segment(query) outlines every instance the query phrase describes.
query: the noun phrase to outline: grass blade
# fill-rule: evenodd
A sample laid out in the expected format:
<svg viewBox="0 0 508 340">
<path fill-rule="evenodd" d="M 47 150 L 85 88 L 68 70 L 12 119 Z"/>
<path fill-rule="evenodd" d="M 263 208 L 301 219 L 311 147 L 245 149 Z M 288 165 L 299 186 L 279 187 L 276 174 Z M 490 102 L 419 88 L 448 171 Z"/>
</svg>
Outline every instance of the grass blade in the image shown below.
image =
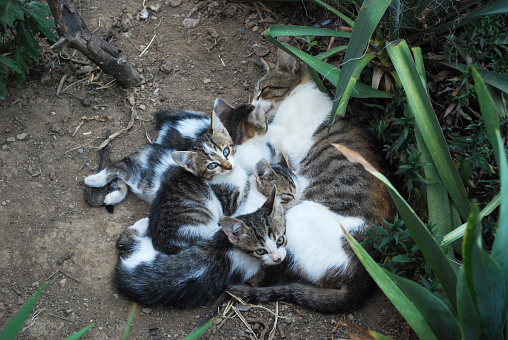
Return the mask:
<svg viewBox="0 0 508 340">
<path fill-rule="evenodd" d="M 461 333 L 455 317 L 449 309 L 440 299 L 425 288 L 414 282 L 394 274 L 386 271 L 388 275 L 407 296 L 424 317 L 438 339 L 448 339 L 452 340 L 461 338 Z"/>
<path fill-rule="evenodd" d="M 39 299 L 43 292 L 48 288 L 49 282 L 47 281 L 42 284 L 34 294 L 22 307 L 7 324 L 0 334 L 0 339 L 5 340 L 12 340 L 16 339 L 18 335 L 22 328 L 25 321 L 37 303 Z"/>
<path fill-rule="evenodd" d="M 501 190 L 500 198 L 501 202 L 500 212 L 496 237 L 492 250 L 492 255 L 499 265 L 505 275 L 504 279 L 505 291 L 505 302 L 504 315 L 508 315 L 508 215 L 508 163 L 506 157 L 505 149 L 500 147 L 500 153 L 498 157 L 500 160 L 498 166 L 500 174 Z M 496 131 L 496 140 L 499 145 L 502 145 L 502 143 L 499 131 Z"/>
<path fill-rule="evenodd" d="M 330 119 L 330 124 L 332 124 L 339 105 L 339 101 L 343 96 L 348 86 L 351 77 L 361 57 L 365 52 L 371 37 L 380 20 L 391 2 L 391 0 L 365 0 L 358 15 L 344 59 L 344 62 L 339 80 L 336 84 L 336 90 L 334 100 L 334 105 Z M 346 101 L 343 105 L 347 105 Z"/>
<path fill-rule="evenodd" d="M 481 338 L 488 339 L 503 339 L 503 320 L 506 320 L 506 314 L 504 314 L 504 305 L 506 298 L 504 283 L 504 275 L 500 267 L 496 262 L 485 250 L 481 248 L 482 243 L 481 232 L 482 226 L 478 211 L 478 206 L 475 205 L 468 220 L 468 224 L 464 238 L 463 245 L 463 254 L 464 274 L 466 285 L 474 307 L 477 312 L 479 324 L 482 334 Z"/>
<path fill-rule="evenodd" d="M 127 322 L 122 339 L 125 340 L 127 340 L 129 336 L 133 321 L 135 316 L 135 312 L 137 307 L 137 304 L 134 303 L 131 308 L 131 311 L 128 318 Z"/>
<path fill-rule="evenodd" d="M 436 338 L 430 327 L 422 315 L 418 310 L 402 291 L 379 266 L 350 234 L 341 226 L 347 241 L 366 269 L 383 292 L 407 321 L 416 334 L 422 339 L 436 339 Z"/>
<path fill-rule="evenodd" d="M 88 326 L 82 329 L 70 336 L 64 339 L 65 340 L 76 340 L 81 339 L 81 337 L 89 331 L 95 324 L 93 323 Z"/>
<path fill-rule="evenodd" d="M 277 26 L 273 26 L 265 31 L 265 35 L 268 41 L 297 58 L 322 75 L 333 84 L 336 84 L 340 75 L 340 69 L 333 66 L 290 45 L 277 41 L 274 37 L 283 36 Z M 392 98 L 393 94 L 374 89 L 362 83 L 358 82 L 352 92 L 353 97 L 364 98 Z"/>
<path fill-rule="evenodd" d="M 462 225 L 444 236 L 442 241 L 441 246 L 445 246 L 450 244 L 455 241 L 463 237 L 467 226 L 467 222 Z M 499 193 L 480 213 L 480 220 L 487 216 L 491 213 L 500 205 L 501 201 L 501 196 Z"/>
<path fill-rule="evenodd" d="M 340 101 L 337 109 L 336 114 L 343 116 L 345 113 L 350 96 L 357 83 L 358 79 L 360 75 L 363 70 L 371 60 L 375 58 L 375 56 L 371 54 L 367 54 L 361 58 L 354 70 L 352 74 L 348 84 Z"/>
<path fill-rule="evenodd" d="M 214 318 L 213 318 L 207 322 L 207 323 L 196 330 L 184 338 L 183 340 L 195 340 L 199 339 L 199 337 L 217 320 Z"/>
<path fill-rule="evenodd" d="M 385 186 L 388 190 L 396 206 L 399 213 L 403 219 L 407 228 L 418 245 L 422 253 L 434 272 L 440 283 L 453 308 L 456 306 L 456 285 L 457 279 L 456 274 L 449 261 L 445 256 L 441 248 L 436 242 L 433 237 L 423 223 L 409 205 L 396 190 L 386 177 L 379 172 L 358 153 L 339 144 L 333 144 L 350 162 L 359 163 L 369 172 L 382 181 Z"/>
<path fill-rule="evenodd" d="M 423 86 L 421 81 L 414 81 L 420 78 L 406 42 L 402 40 L 393 43 L 387 47 L 388 52 L 402 83 L 407 95 L 408 103 L 414 113 L 416 123 L 419 128 L 439 174 L 442 182 L 445 186 L 456 206 L 462 218 L 466 220 L 470 210 L 470 205 L 460 176 L 451 158 L 446 141 L 444 137 L 429 98 Z"/>
<path fill-rule="evenodd" d="M 463 267 L 459 272 L 458 276 L 457 293 L 457 298 L 458 302 L 457 309 L 463 335 L 463 339 L 480 339 L 480 332 L 481 334 L 480 326 L 476 309 L 472 301 L 471 296 L 467 287 L 464 271 Z"/>
<path fill-rule="evenodd" d="M 354 27 L 355 24 L 353 20 L 339 11 L 322 1 L 320 0 L 312 0 L 310 1 L 322 7 L 336 15 L 338 17 L 345 21 L 350 27 Z"/>
</svg>

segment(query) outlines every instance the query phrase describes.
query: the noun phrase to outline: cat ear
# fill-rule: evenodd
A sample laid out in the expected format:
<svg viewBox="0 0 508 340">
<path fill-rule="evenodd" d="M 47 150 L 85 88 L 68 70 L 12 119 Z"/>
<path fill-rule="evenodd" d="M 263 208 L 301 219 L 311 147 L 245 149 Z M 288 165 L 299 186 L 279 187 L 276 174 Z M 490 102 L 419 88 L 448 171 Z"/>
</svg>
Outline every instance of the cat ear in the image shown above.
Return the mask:
<svg viewBox="0 0 508 340">
<path fill-rule="evenodd" d="M 226 102 L 220 98 L 216 98 L 214 104 L 213 112 L 220 118 L 226 115 L 231 113 L 231 112 L 234 108 L 232 107 Z"/>
<path fill-rule="evenodd" d="M 208 132 L 214 134 L 220 134 L 226 137 L 227 138 L 231 138 L 227 130 L 219 118 L 215 113 L 216 112 L 212 112 L 211 121 L 210 128 L 209 126 Z"/>
<path fill-rule="evenodd" d="M 269 163 L 266 159 L 263 158 L 256 163 L 255 168 L 255 174 L 257 178 L 260 182 L 260 184 L 263 184 L 269 179 L 270 175 L 274 173 L 274 172 Z"/>
<path fill-rule="evenodd" d="M 227 236 L 231 243 L 236 245 L 240 243 L 246 235 L 246 227 L 243 222 L 237 219 L 228 216 L 224 216 L 220 218 L 219 223 L 222 229 Z"/>
<path fill-rule="evenodd" d="M 263 65 L 263 67 L 266 73 L 270 72 L 270 71 L 276 67 L 277 66 L 269 61 L 267 61 L 262 58 L 260 58 Z"/>
<path fill-rule="evenodd" d="M 265 202 L 261 208 L 268 212 L 271 215 L 273 213 L 275 205 L 276 205 L 276 187 L 274 184 L 267 200 Z"/>
<path fill-rule="evenodd" d="M 278 66 L 288 73 L 292 73 L 293 75 L 298 71 L 300 64 L 298 60 L 297 60 L 292 56 L 284 51 L 280 49 L 279 49 L 277 54 L 278 58 Z"/>
<path fill-rule="evenodd" d="M 175 162 L 176 163 L 181 167 L 193 174 L 198 176 L 197 171 L 193 161 L 193 157 L 195 154 L 195 152 L 189 151 L 175 151 L 171 153 L 171 156 Z"/>
<path fill-rule="evenodd" d="M 266 131 L 267 129 L 267 119 L 266 114 L 262 111 L 264 110 L 259 110 L 253 109 L 247 118 L 247 122 L 255 128 L 255 130 L 259 130 Z"/>
<path fill-rule="evenodd" d="M 277 217 L 283 217 L 284 215 L 284 209 L 281 202 L 276 197 L 276 186 L 274 185 L 266 202 L 263 204 L 262 209 L 266 210 L 270 215 L 270 217 L 274 218 Z"/>
<path fill-rule="evenodd" d="M 291 170 L 293 170 L 293 169 L 290 164 L 289 160 L 287 156 L 283 151 L 281 154 L 281 159 L 278 164 L 279 165 L 283 167 L 287 168 Z"/>
</svg>

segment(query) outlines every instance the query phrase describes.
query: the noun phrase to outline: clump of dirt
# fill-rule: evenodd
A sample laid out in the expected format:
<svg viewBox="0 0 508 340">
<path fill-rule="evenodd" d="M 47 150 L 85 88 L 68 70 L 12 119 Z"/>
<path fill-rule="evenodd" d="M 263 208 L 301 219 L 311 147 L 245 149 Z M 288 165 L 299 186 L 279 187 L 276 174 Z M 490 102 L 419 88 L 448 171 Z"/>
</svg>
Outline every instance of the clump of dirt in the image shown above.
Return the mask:
<svg viewBox="0 0 508 340">
<path fill-rule="evenodd" d="M 126 0 L 121 2 L 113 1 L 76 2 L 76 6 L 91 31 L 109 30 L 114 33 L 113 44 L 120 48 L 125 59 L 134 66 L 146 80 L 154 79 L 140 88 L 123 90 L 82 56 L 67 48 L 56 54 L 45 47 L 44 66 L 38 66 L 20 88 L 11 88 L 7 99 L 1 103 L 0 126 L 0 259 L 0 325 L 4 325 L 8 320 L 43 282 L 49 279 L 50 283 L 19 339 L 61 339 L 92 323 L 96 324 L 84 338 L 93 339 L 119 339 L 124 329 L 132 303 L 117 295 L 112 280 L 112 273 L 117 260 L 115 242 L 122 231 L 137 220 L 148 215 L 149 206 L 131 194 L 111 214 L 102 208 L 93 208 L 85 204 L 83 178 L 97 171 L 99 159 L 98 146 L 103 142 L 107 128 L 113 133 L 125 128 L 131 120 L 131 103 L 128 98 L 134 99 L 137 114 L 130 129 L 112 141 L 111 161 L 121 159 L 142 144 L 152 141 L 156 135 L 152 121 L 154 113 L 160 108 L 188 109 L 210 113 L 215 97 L 221 97 L 233 105 L 249 102 L 254 82 L 262 75 L 262 69 L 253 62 L 261 56 L 274 60 L 276 50 L 262 38 L 262 31 L 271 24 L 280 23 L 291 24 L 314 20 L 305 14 L 308 8 L 297 5 L 168 0 L 164 3 L 151 0 L 144 2 Z M 266 339 L 273 327 L 276 339 L 312 339 L 345 338 L 345 329 L 336 325 L 341 320 L 400 339 L 409 337 L 409 327 L 379 291 L 366 306 L 345 315 L 322 315 L 284 303 L 264 305 L 274 311 L 278 309 L 278 322 L 274 329 L 275 315 L 265 309 L 239 306 L 237 311 L 249 324 L 254 336 L 232 309 L 222 314 L 227 305 L 221 306 L 217 322 L 204 334 L 207 339 L 252 339 L 263 335 Z M 183 311 L 165 307 L 147 308 L 140 306 L 137 310 L 130 339 L 171 339 L 185 337 L 207 311 L 207 307 Z"/>
</svg>

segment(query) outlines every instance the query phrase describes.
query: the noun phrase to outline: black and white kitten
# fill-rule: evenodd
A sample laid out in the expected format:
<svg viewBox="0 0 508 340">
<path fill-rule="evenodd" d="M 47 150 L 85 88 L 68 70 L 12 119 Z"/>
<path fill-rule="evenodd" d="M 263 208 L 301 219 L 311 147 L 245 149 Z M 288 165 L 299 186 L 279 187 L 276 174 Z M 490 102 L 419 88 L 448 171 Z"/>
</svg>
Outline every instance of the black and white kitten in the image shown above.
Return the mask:
<svg viewBox="0 0 508 340">
<path fill-rule="evenodd" d="M 261 208 L 252 213 L 236 217 L 236 218 L 224 216 L 219 219 L 220 229 L 209 239 L 200 241 L 176 254 L 169 255 L 154 249 L 151 238 L 145 234 L 148 227 L 148 218 L 143 219 L 137 222 L 126 231 L 130 239 L 128 252 L 121 254 L 116 269 L 116 284 L 120 293 L 133 300 L 148 305 L 164 304 L 180 308 L 190 308 L 206 304 L 215 299 L 228 284 L 244 282 L 256 274 L 262 265 L 275 265 L 281 263 L 286 255 L 285 221 L 282 205 L 277 201 L 274 188 L 269 197 Z"/>
</svg>

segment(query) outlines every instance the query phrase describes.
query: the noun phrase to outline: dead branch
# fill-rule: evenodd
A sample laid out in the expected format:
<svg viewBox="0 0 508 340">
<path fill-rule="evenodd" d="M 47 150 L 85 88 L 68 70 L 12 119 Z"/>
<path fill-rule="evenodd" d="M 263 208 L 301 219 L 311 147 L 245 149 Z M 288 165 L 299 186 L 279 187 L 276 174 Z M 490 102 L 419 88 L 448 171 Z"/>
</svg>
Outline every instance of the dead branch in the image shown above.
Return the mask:
<svg viewBox="0 0 508 340">
<path fill-rule="evenodd" d="M 134 86 L 140 82 L 140 78 L 138 72 L 122 58 L 118 49 L 89 30 L 74 7 L 72 0 L 47 0 L 55 21 L 57 32 L 61 38 L 50 48 L 55 49 L 67 45 L 78 50 L 98 66 L 106 73 L 112 76 L 122 85 L 126 87 Z"/>
</svg>

